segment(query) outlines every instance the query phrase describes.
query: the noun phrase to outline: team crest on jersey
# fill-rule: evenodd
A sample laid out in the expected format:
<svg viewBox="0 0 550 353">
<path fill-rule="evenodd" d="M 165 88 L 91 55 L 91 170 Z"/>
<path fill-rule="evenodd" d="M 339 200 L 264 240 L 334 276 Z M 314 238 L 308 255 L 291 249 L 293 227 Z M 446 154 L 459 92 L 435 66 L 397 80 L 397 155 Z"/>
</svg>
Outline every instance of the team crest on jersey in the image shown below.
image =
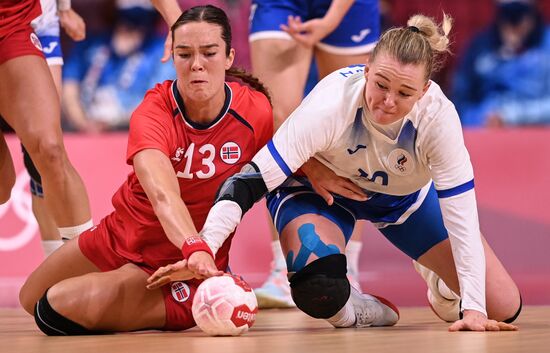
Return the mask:
<svg viewBox="0 0 550 353">
<path fill-rule="evenodd" d="M 184 302 L 188 300 L 190 296 L 190 289 L 188 285 L 186 283 L 177 281 L 179 282 L 172 282 L 171 285 L 171 293 L 174 299 L 179 302 Z"/>
<path fill-rule="evenodd" d="M 184 154 L 185 151 L 184 148 L 180 147 L 178 147 L 175 152 L 173 157 L 171 157 L 171 160 L 178 162 L 180 162 L 183 154 Z"/>
<path fill-rule="evenodd" d="M 32 43 L 38 50 L 43 51 L 43 49 L 40 41 L 36 34 L 33 31 L 30 35 L 30 39 Z"/>
<path fill-rule="evenodd" d="M 388 156 L 388 167 L 391 172 L 397 175 L 404 176 L 410 175 L 415 169 L 415 164 L 412 157 L 409 152 L 403 149 L 399 148 L 390 152 Z"/>
<path fill-rule="evenodd" d="M 228 164 L 233 164 L 237 163 L 240 159 L 241 155 L 241 150 L 239 146 L 234 142 L 226 142 L 222 147 L 220 150 L 220 156 L 223 161 Z"/>
</svg>

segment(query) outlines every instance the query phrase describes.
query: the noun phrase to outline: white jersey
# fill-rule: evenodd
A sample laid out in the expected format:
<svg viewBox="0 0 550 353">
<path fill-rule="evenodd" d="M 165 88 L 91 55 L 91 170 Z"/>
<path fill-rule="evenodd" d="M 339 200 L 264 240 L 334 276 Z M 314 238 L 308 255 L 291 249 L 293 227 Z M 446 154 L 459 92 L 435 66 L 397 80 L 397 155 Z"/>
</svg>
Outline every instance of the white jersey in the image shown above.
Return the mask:
<svg viewBox="0 0 550 353">
<path fill-rule="evenodd" d="M 418 191 L 433 181 L 439 197 L 444 223 L 450 237 L 462 295 L 462 308 L 485 312 L 485 258 L 481 241 L 475 196 L 473 188 L 473 169 L 464 142 L 459 118 L 453 104 L 449 101 L 435 82 L 430 82 L 429 89 L 404 118 L 400 130 L 395 139 L 391 139 L 372 125 L 364 99 L 365 80 L 362 65 L 337 70 L 321 81 L 278 130 L 270 143 L 257 153 L 253 161 L 259 168 L 267 187 L 271 191 L 280 185 L 310 158 L 314 157 L 337 174 L 351 180 L 366 191 L 394 195 L 407 195 Z"/>
<path fill-rule="evenodd" d="M 59 37 L 60 35 L 59 20 L 57 12 L 57 0 L 40 0 L 42 10 L 42 14 L 31 22 L 31 24 L 35 32 L 39 36 L 54 36 Z"/>
</svg>

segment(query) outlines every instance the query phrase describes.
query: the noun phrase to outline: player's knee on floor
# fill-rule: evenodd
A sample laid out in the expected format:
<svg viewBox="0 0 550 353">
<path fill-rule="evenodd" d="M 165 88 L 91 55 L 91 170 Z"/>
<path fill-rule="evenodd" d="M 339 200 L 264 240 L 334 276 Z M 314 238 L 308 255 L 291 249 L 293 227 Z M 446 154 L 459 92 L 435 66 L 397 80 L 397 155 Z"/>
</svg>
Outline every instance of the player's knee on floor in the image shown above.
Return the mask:
<svg viewBox="0 0 550 353">
<path fill-rule="evenodd" d="M 522 298 L 520 294 L 520 299 L 519 306 L 515 314 L 511 317 L 507 319 L 506 319 L 502 321 L 506 323 L 511 323 L 515 321 L 519 316 L 522 310 Z"/>
<path fill-rule="evenodd" d="M 34 310 L 34 315 L 35 321 L 40 330 L 49 336 L 62 336 L 85 335 L 101 334 L 105 332 L 90 330 L 71 320 L 63 316 L 53 309 L 48 301 L 46 292 L 42 298 L 36 303 Z"/>
<path fill-rule="evenodd" d="M 346 257 L 342 254 L 334 254 L 317 259 L 312 262 L 296 273 L 290 278 L 290 284 L 292 296 L 296 306 L 311 317 L 327 319 L 333 316 L 345 305 L 349 298 L 350 294 L 350 285 L 346 275 Z"/>
</svg>

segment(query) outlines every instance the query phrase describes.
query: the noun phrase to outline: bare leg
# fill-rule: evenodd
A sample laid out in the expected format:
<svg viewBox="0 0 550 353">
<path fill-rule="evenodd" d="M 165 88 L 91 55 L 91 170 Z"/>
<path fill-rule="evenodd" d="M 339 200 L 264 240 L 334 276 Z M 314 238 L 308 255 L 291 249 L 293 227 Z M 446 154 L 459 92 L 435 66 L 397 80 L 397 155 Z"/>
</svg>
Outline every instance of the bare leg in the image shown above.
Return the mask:
<svg viewBox="0 0 550 353">
<path fill-rule="evenodd" d="M 292 40 L 276 39 L 264 39 L 251 42 L 251 61 L 254 75 L 258 77 L 267 87 L 272 97 L 276 129 L 286 120 L 292 111 L 299 105 L 302 100 L 307 77 L 312 58 L 312 50 L 304 47 Z"/>
<path fill-rule="evenodd" d="M 71 277 L 56 284 L 48 292 L 48 300 L 53 309 L 65 317 L 91 330 L 95 330 L 116 332 L 155 328 L 159 329 L 164 326 L 166 320 L 164 299 L 162 289 L 150 290 L 146 289 L 146 280 L 149 275 L 134 264 L 127 264 L 118 269 L 111 271 L 99 273 L 91 273 L 76 277 Z"/>
<path fill-rule="evenodd" d="M 366 64 L 369 54 L 348 55 L 339 55 L 330 53 L 320 50 L 316 50 L 315 53 L 319 74 L 319 78 L 323 78 L 329 74 L 336 70 L 350 65 L 359 64 Z"/>
<path fill-rule="evenodd" d="M 147 290 L 145 286 L 148 274 L 132 264 L 127 264 L 116 270 L 107 272 L 102 272 L 82 254 L 78 245 L 78 239 L 73 239 L 65 244 L 45 260 L 29 277 L 23 286 L 20 293 L 20 301 L 24 309 L 32 315 L 36 303 L 48 290 L 48 300 L 53 309 L 65 317 L 91 330 L 125 331 L 149 328 L 163 328 L 165 321 L 165 308 L 163 295 L 161 290 Z"/>
<path fill-rule="evenodd" d="M 487 310 L 489 318 L 499 321 L 505 320 L 510 318 L 517 312 L 520 302 L 520 293 L 515 283 L 512 279 L 487 242 L 482 237 L 486 259 L 486 300 Z M 456 293 L 460 293 L 458 279 L 451 249 L 450 241 L 448 239 L 438 244 L 433 247 L 418 259 L 419 263 L 432 270 L 441 278 L 450 289 Z"/>
<path fill-rule="evenodd" d="M 45 61 L 41 57 L 29 55 L 12 59 L 0 65 L 0 112 L 6 120 L 14 129 L 29 153 L 42 177 L 46 203 L 59 227 L 68 227 L 82 224 L 90 220 L 90 213 L 88 197 L 83 182 L 68 159 L 63 143 L 60 125 L 60 111 L 58 98 L 52 78 Z"/>
<path fill-rule="evenodd" d="M 83 275 L 92 272 L 99 272 L 100 270 L 86 257 L 82 253 L 78 245 L 78 238 L 69 241 L 50 256 L 44 260 L 36 270 L 32 272 L 21 289 L 19 298 L 22 307 L 33 316 L 33 308 L 37 301 L 41 298 L 48 288 L 65 279 Z"/>
<path fill-rule="evenodd" d="M 347 272 L 349 283 L 361 292 L 361 286 L 359 280 L 359 258 L 362 246 L 362 235 L 364 227 L 363 222 L 356 222 L 356 223 L 350 240 L 346 246 L 347 268 Z"/>
<path fill-rule="evenodd" d="M 15 170 L 13 164 L 12 158 L 2 131 L 0 131 L 0 204 L 4 204 L 9 200 L 13 186 L 15 185 L 16 177 Z"/>
</svg>

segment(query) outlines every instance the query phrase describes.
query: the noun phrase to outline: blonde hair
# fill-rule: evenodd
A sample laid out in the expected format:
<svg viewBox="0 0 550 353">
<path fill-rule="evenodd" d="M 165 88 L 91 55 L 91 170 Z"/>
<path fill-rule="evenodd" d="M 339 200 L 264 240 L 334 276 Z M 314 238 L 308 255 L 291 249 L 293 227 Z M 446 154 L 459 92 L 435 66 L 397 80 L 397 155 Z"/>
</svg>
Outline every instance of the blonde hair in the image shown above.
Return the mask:
<svg viewBox="0 0 550 353">
<path fill-rule="evenodd" d="M 408 27 L 393 28 L 388 30 L 380 37 L 379 41 L 371 54 L 369 61 L 373 63 L 380 51 L 386 53 L 393 57 L 403 64 L 421 64 L 425 65 L 426 71 L 426 81 L 430 78 L 432 73 L 438 71 L 441 67 L 444 61 L 444 55 L 449 53 L 449 40 L 448 35 L 452 26 L 452 18 L 448 15 L 444 13 L 442 22 L 438 25 L 433 19 L 423 15 L 418 14 L 411 17 L 407 22 Z"/>
</svg>

